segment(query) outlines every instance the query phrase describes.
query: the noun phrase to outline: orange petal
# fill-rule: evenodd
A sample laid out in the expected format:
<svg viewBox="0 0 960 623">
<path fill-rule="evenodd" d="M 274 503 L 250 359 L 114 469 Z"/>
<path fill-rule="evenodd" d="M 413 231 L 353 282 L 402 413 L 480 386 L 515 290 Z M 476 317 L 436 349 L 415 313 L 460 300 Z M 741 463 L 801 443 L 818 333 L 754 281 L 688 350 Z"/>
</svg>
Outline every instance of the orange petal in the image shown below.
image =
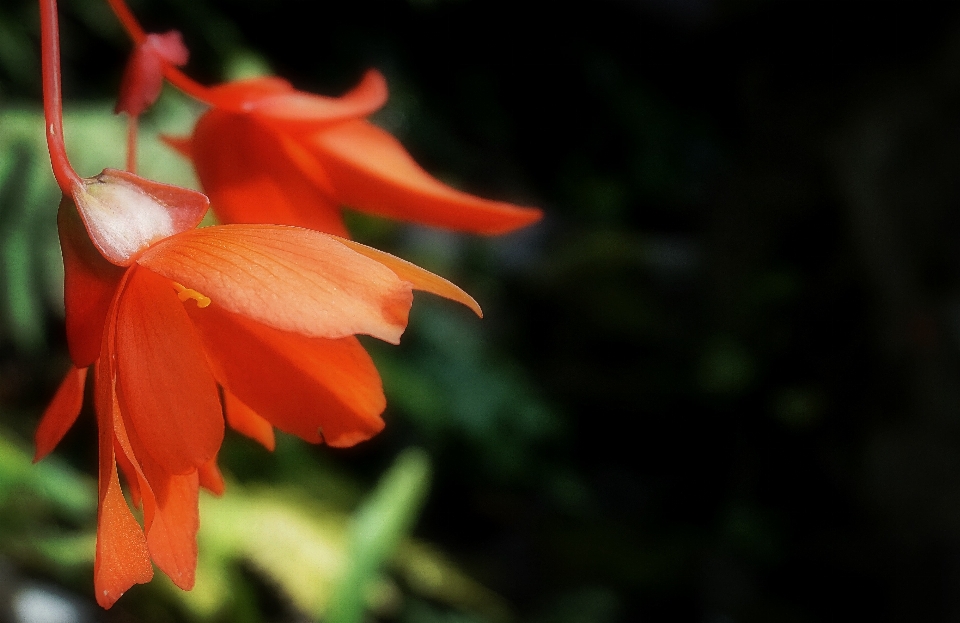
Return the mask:
<svg viewBox="0 0 960 623">
<path fill-rule="evenodd" d="M 153 572 L 144 535 L 121 492 L 115 464 L 111 471 L 100 476 L 101 481 L 106 480 L 105 492 L 100 499 L 94 571 L 95 591 L 98 603 L 105 608 L 110 608 L 133 584 L 149 582 L 152 578 Z M 109 451 L 112 457 L 112 445 Z"/>
<path fill-rule="evenodd" d="M 412 299 L 411 286 L 387 267 L 352 250 L 335 237 L 304 229 L 280 226 L 227 225 L 204 228 L 183 233 L 155 244 L 138 261 L 141 265 L 203 294 L 224 308 L 276 328 L 315 337 L 337 338 L 355 334 L 366 334 L 396 344 L 405 327 Z"/>
<path fill-rule="evenodd" d="M 61 202 L 57 217 L 61 248 L 64 265 L 64 297 L 68 345 L 72 361 L 80 369 L 92 364 L 99 356 L 107 312 L 125 270 L 107 262 L 91 242 L 75 205 L 71 199 L 64 197 Z"/>
<path fill-rule="evenodd" d="M 201 221 L 209 205 L 207 197 L 198 192 L 145 179 L 128 172 L 106 168 L 99 176 L 86 179 L 74 189 L 73 198 L 91 240 L 96 248 L 109 262 L 121 266 L 130 265 L 139 253 L 155 241 L 194 227 Z"/>
<path fill-rule="evenodd" d="M 145 474 L 156 500 L 156 510 L 146 534 L 147 543 L 151 557 L 156 565 L 181 589 L 190 590 L 194 585 L 197 556 L 196 536 L 199 525 L 199 479 L 197 470 L 181 475 L 170 475 L 148 456 L 142 463 Z"/>
<path fill-rule="evenodd" d="M 182 137 L 161 134 L 160 136 L 160 140 L 186 158 L 192 158 L 192 140 L 190 136 Z"/>
<path fill-rule="evenodd" d="M 125 456 L 134 471 L 143 502 L 144 528 L 148 550 L 153 562 L 181 588 L 188 590 L 193 587 L 197 553 L 196 535 L 199 524 L 198 513 L 198 474 L 196 470 L 183 475 L 171 475 L 160 466 L 145 448 L 135 429 L 125 425 L 123 416 L 114 419 L 114 432 L 120 451 L 116 457 Z"/>
<path fill-rule="evenodd" d="M 272 452 L 275 448 L 275 437 L 272 425 L 262 417 L 228 391 L 224 390 L 224 408 L 226 419 L 230 426 L 242 434 L 256 441 Z"/>
<path fill-rule="evenodd" d="M 170 281 L 144 269 L 133 269 L 118 304 L 116 331 L 117 381 L 121 412 L 129 419 L 146 448 L 164 470 L 172 474 L 187 474 L 214 457 L 222 441 L 224 425 L 215 382 L 194 329 Z"/>
<path fill-rule="evenodd" d="M 114 448 L 117 464 L 127 483 L 131 500 L 135 508 L 142 508 L 143 502 L 143 498 L 140 485 L 143 480 L 143 476 L 138 465 L 134 464 L 133 460 L 127 456 L 128 443 L 117 440 L 114 445 Z M 148 491 L 148 495 L 152 497 L 152 492 Z M 132 451 L 129 456 L 134 457 Z"/>
<path fill-rule="evenodd" d="M 87 372 L 87 368 L 80 368 L 72 367 L 68 372 L 43 415 L 36 431 L 35 438 L 36 451 L 34 458 L 34 462 L 38 461 L 54 449 L 76 420 L 82 407 L 84 386 Z"/>
<path fill-rule="evenodd" d="M 199 485 L 217 496 L 223 495 L 225 489 L 225 485 L 223 477 L 218 467 L 216 457 L 210 461 L 199 468 L 198 467 Z"/>
<path fill-rule="evenodd" d="M 213 306 L 203 309 L 188 309 L 202 337 L 209 357 L 216 362 L 213 368 L 224 376 L 218 379 L 224 388 L 276 427 L 314 443 L 323 441 L 333 446 L 348 446 L 371 437 L 384 427 L 380 415 L 385 407 L 380 378 L 369 356 L 355 337 L 332 340 L 306 337 L 270 328 Z"/>
<path fill-rule="evenodd" d="M 260 100 L 268 96 L 293 92 L 293 88 L 288 81 L 277 77 L 267 76 L 229 82 L 212 87 L 207 89 L 205 101 L 216 108 L 232 112 L 243 112 Z"/>
<path fill-rule="evenodd" d="M 367 71 L 357 86 L 340 98 L 326 97 L 298 91 L 268 96 L 251 103 L 245 111 L 273 126 L 286 131 L 313 131 L 323 126 L 348 120 L 366 117 L 379 109 L 386 103 L 388 92 L 385 78 L 377 71 L 372 69 Z"/>
<path fill-rule="evenodd" d="M 388 93 L 385 79 L 377 70 L 367 70 L 358 85 L 341 97 L 328 97 L 297 91 L 286 81 L 269 77 L 228 83 L 208 90 L 208 102 L 223 111 L 236 113 L 249 114 L 286 130 L 298 131 L 315 129 L 319 126 L 365 117 L 382 107 L 387 99 Z"/>
<path fill-rule="evenodd" d="M 191 142 L 192 157 L 199 180 L 211 199 L 213 208 L 219 219 L 226 223 L 270 223 L 296 225 L 340 235 L 347 234 L 330 183 L 323 172 L 309 155 L 305 161 L 283 147 L 278 134 L 247 116 L 214 109 L 203 115 L 197 123 Z"/>
<path fill-rule="evenodd" d="M 392 135 L 368 122 L 359 120 L 340 124 L 314 133 L 305 140 L 305 146 L 313 153 L 332 181 L 341 202 L 355 209 L 381 216 L 434 226 L 483 234 L 499 234 L 534 223 L 542 217 L 542 212 L 534 208 L 519 207 L 508 203 L 483 199 L 454 189 L 438 181 L 423 170 Z"/>
<path fill-rule="evenodd" d="M 482 311 L 478 303 L 469 295 L 457 286 L 441 277 L 405 260 L 392 255 L 344 238 L 341 242 L 352 249 L 390 268 L 399 278 L 412 284 L 414 289 L 429 292 L 460 303 L 468 307 L 482 319 Z"/>
<path fill-rule="evenodd" d="M 95 592 L 98 603 L 105 608 L 110 608 L 133 584 L 149 582 L 153 575 L 153 571 L 143 531 L 132 514 L 121 492 L 114 452 L 114 420 L 118 418 L 111 367 L 104 364 L 97 364 L 97 416 L 99 436 L 99 496 L 97 538 L 95 554 L 94 575 Z"/>
</svg>

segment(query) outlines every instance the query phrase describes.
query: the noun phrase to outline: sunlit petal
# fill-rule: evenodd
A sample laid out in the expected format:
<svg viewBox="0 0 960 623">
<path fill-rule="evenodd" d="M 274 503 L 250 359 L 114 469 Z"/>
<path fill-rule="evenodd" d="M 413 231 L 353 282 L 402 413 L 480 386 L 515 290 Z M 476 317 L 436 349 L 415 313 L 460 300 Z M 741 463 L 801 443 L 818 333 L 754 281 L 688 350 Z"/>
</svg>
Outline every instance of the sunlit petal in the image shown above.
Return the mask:
<svg viewBox="0 0 960 623">
<path fill-rule="evenodd" d="M 335 237 L 300 228 L 276 226 L 229 225 L 192 230 L 157 243 L 138 260 L 141 265 L 203 294 L 224 308 L 276 328 L 314 337 L 336 338 L 356 334 L 366 334 L 396 344 L 405 327 L 412 299 L 411 286 L 387 267 L 352 250 Z"/>
<path fill-rule="evenodd" d="M 412 284 L 414 289 L 429 292 L 448 299 L 456 301 L 470 308 L 477 316 L 482 317 L 482 311 L 478 303 L 469 295 L 457 286 L 443 278 L 422 268 L 395 256 L 347 239 L 340 241 L 361 254 L 371 258 L 390 268 L 399 278 Z"/>
</svg>

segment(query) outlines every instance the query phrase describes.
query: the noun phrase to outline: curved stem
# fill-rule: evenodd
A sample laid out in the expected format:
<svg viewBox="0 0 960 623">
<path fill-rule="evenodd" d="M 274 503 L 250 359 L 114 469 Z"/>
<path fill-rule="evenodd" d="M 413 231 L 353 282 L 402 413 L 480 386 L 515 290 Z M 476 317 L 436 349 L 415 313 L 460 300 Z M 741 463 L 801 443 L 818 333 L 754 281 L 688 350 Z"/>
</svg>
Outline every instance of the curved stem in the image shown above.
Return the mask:
<svg viewBox="0 0 960 623">
<path fill-rule="evenodd" d="M 171 84 L 186 94 L 206 104 L 212 104 L 210 96 L 210 89 L 194 80 L 172 65 L 168 64 L 164 66 L 164 76 Z"/>
<path fill-rule="evenodd" d="M 209 103 L 209 89 L 189 77 L 173 65 L 167 63 L 164 67 L 164 76 L 172 84 L 186 94 L 205 103 Z M 141 44 L 146 38 L 146 33 L 124 0 L 107 0 L 109 5 L 135 45 Z"/>
<path fill-rule="evenodd" d="M 71 165 L 66 153 L 63 130 L 58 17 L 56 0 L 40 0 L 41 44 L 43 95 L 47 143 L 54 175 L 60 188 L 65 195 L 72 195 L 73 189 L 82 184 L 82 180 Z"/>
<path fill-rule="evenodd" d="M 109 5 L 125 30 L 136 45 L 141 44 L 145 39 L 147 35 L 129 8 L 123 0 L 108 0 Z"/>
</svg>

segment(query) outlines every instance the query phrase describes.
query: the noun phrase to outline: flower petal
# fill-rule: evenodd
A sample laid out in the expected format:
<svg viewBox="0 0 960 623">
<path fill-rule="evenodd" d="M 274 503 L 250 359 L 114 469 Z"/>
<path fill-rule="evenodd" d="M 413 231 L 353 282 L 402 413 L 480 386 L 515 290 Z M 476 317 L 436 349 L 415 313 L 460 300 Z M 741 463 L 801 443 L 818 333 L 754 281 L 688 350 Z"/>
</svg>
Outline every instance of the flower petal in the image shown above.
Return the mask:
<svg viewBox="0 0 960 623">
<path fill-rule="evenodd" d="M 160 137 L 161 141 L 182 155 L 187 158 L 192 158 L 192 138 L 189 136 L 176 136 L 161 134 Z"/>
<path fill-rule="evenodd" d="M 71 199 L 64 197 L 60 205 L 57 218 L 64 269 L 64 297 L 68 346 L 73 363 L 79 368 L 90 366 L 99 357 L 107 313 L 124 273 L 124 269 L 107 262 L 91 242 L 75 205 Z"/>
<path fill-rule="evenodd" d="M 386 103 L 388 92 L 385 78 L 377 71 L 372 69 L 367 71 L 359 83 L 350 91 L 341 97 L 337 98 L 321 96 L 299 91 L 268 96 L 251 103 L 246 110 L 256 117 L 286 131 L 314 131 L 323 125 L 337 123 L 347 120 L 366 117 L 379 109 Z"/>
<path fill-rule="evenodd" d="M 372 69 L 367 71 L 357 85 L 341 97 L 326 97 L 295 90 L 287 81 L 269 77 L 228 83 L 209 89 L 207 100 L 217 108 L 229 112 L 249 114 L 287 130 L 298 131 L 310 131 L 320 126 L 368 116 L 383 106 L 387 99 L 388 93 L 385 78 L 377 71 Z"/>
<path fill-rule="evenodd" d="M 34 462 L 38 461 L 51 452 L 74 423 L 82 407 L 84 386 L 87 372 L 87 368 L 81 368 L 71 367 L 44 413 L 35 434 L 35 440 L 36 450 L 34 458 Z"/>
<path fill-rule="evenodd" d="M 292 85 L 287 81 L 281 78 L 269 76 L 234 81 L 207 88 L 205 101 L 213 107 L 232 112 L 244 112 L 261 99 L 274 95 L 289 93 L 294 91 Z"/>
<path fill-rule="evenodd" d="M 194 329 L 169 281 L 147 270 L 134 268 L 118 303 L 116 335 L 117 379 L 121 412 L 129 419 L 147 450 L 164 470 L 172 474 L 187 474 L 214 457 L 222 442 L 224 425 L 215 382 Z"/>
<path fill-rule="evenodd" d="M 91 240 L 102 255 L 110 262 L 119 266 L 129 266 L 138 254 L 155 241 L 195 227 L 202 219 L 209 205 L 207 197 L 198 192 L 145 179 L 128 172 L 106 168 L 99 176 L 86 179 L 74 191 L 73 198 Z"/>
<path fill-rule="evenodd" d="M 156 510 L 146 531 L 147 546 L 154 563 L 182 590 L 191 590 L 194 584 L 198 550 L 196 537 L 199 526 L 199 479 L 197 470 L 181 475 L 171 475 L 148 456 L 142 462 L 145 476 L 150 484 L 156 504 Z"/>
<path fill-rule="evenodd" d="M 204 114 L 197 123 L 190 145 L 192 158 L 199 180 L 211 199 L 213 208 L 219 219 L 226 223 L 272 223 L 294 225 L 341 235 L 346 233 L 331 184 L 323 171 L 309 155 L 305 158 L 283 146 L 277 134 L 248 116 L 214 109 Z"/>
<path fill-rule="evenodd" d="M 414 289 L 429 292 L 460 303 L 468 307 L 482 319 L 482 311 L 476 300 L 454 284 L 441 277 L 405 260 L 351 240 L 345 239 L 341 242 L 354 250 L 390 268 L 399 278 L 412 284 Z"/>
<path fill-rule="evenodd" d="M 438 181 L 417 165 L 400 143 L 387 132 L 366 121 L 359 120 L 340 124 L 317 132 L 304 139 L 304 144 L 316 157 L 332 181 L 341 202 L 355 209 L 381 216 L 434 226 L 483 234 L 500 234 L 535 222 L 543 216 L 539 209 L 522 207 L 503 202 L 487 200 L 456 190 Z"/>
<path fill-rule="evenodd" d="M 99 436 L 99 497 L 97 535 L 94 569 L 95 594 L 98 602 L 103 608 L 110 608 L 133 584 L 148 582 L 154 576 L 145 537 L 141 528 L 132 514 L 121 492 L 114 452 L 114 422 L 119 419 L 111 365 L 105 362 L 97 365 L 97 416 Z"/>
<path fill-rule="evenodd" d="M 144 535 L 121 492 L 116 464 L 109 472 L 100 476 L 101 480 L 105 480 L 105 491 L 100 497 L 94 572 L 95 591 L 98 603 L 105 608 L 110 608 L 133 584 L 149 582 L 152 578 L 153 572 Z M 107 444 L 112 464 L 112 445 Z"/>
<path fill-rule="evenodd" d="M 129 58 L 122 77 L 119 91 L 120 95 L 114 113 L 126 112 L 131 116 L 137 116 L 152 105 L 159 96 L 163 85 L 165 66 L 169 64 L 180 66 L 187 64 L 189 53 L 183 42 L 181 34 L 175 30 L 160 34 L 147 34 L 143 41 L 136 45 Z"/>
<path fill-rule="evenodd" d="M 348 446 L 369 438 L 384 427 L 380 415 L 386 405 L 379 376 L 369 356 L 354 336 L 335 340 L 311 338 L 267 327 L 242 316 L 225 311 L 213 304 L 203 309 L 187 308 L 203 339 L 205 347 L 227 395 L 232 394 L 277 428 L 314 443 L 325 442 L 332 446 Z"/>
<path fill-rule="evenodd" d="M 232 428 L 244 435 L 258 442 L 272 452 L 275 448 L 275 437 L 272 425 L 235 396 L 225 389 L 223 393 L 224 401 L 224 409 L 227 421 Z"/>
<path fill-rule="evenodd" d="M 117 460 L 127 473 L 129 481 L 134 482 L 143 504 L 144 530 L 149 554 L 155 564 L 180 588 L 190 591 L 194 582 L 197 553 L 196 535 L 199 526 L 198 501 L 198 470 L 182 475 L 171 475 L 160 466 L 145 448 L 135 429 L 126 425 L 122 415 L 114 419 L 114 433 L 118 449 Z"/>
<path fill-rule="evenodd" d="M 355 334 L 366 334 L 396 344 L 405 327 L 412 299 L 411 286 L 382 264 L 353 251 L 335 237 L 309 230 L 282 226 L 227 225 L 188 231 L 155 244 L 137 261 L 143 266 L 202 294 L 224 308 L 276 328 L 314 337 L 337 338 Z"/>
<path fill-rule="evenodd" d="M 199 482 L 200 486 L 206 489 L 215 495 L 220 496 L 224 493 L 225 487 L 224 479 L 218 467 L 215 457 L 198 469 Z"/>
</svg>

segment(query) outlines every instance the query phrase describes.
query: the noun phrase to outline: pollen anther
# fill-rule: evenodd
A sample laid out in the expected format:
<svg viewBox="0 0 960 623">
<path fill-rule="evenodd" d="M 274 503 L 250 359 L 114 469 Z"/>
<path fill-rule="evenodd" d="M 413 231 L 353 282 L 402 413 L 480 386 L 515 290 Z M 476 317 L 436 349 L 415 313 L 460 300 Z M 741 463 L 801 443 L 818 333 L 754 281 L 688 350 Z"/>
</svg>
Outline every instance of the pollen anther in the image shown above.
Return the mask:
<svg viewBox="0 0 960 623">
<path fill-rule="evenodd" d="M 185 302 L 190 299 L 195 300 L 198 308 L 204 308 L 210 305 L 211 299 L 195 290 L 188 288 L 177 282 L 172 282 L 174 287 L 178 293 L 178 297 L 181 302 Z"/>
</svg>

